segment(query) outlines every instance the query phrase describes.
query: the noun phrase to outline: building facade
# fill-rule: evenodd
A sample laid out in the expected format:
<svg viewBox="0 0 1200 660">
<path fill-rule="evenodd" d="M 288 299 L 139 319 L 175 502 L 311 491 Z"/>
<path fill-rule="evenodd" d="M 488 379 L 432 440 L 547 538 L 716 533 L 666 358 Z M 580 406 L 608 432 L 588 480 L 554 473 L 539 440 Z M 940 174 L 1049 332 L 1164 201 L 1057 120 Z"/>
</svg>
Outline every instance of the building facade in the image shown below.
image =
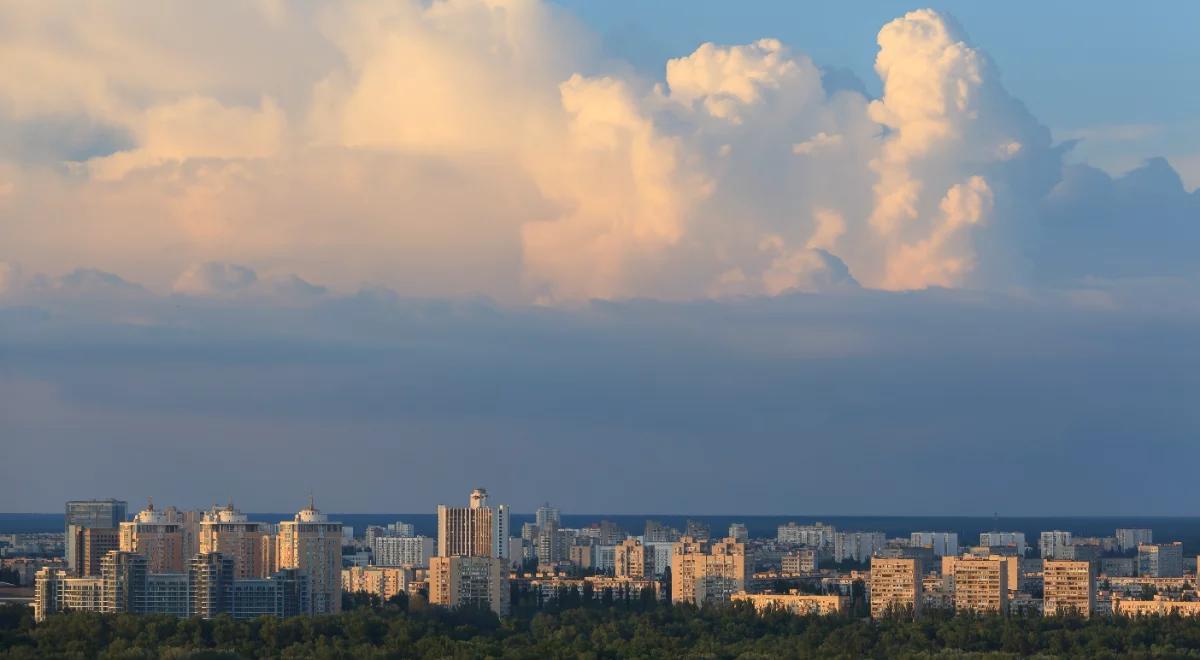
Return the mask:
<svg viewBox="0 0 1200 660">
<path fill-rule="evenodd" d="M 953 577 L 955 610 L 982 613 L 1008 613 L 1008 576 L 1007 563 L 1001 558 L 978 558 L 968 557 L 959 559 L 954 565 L 954 573 Z"/>
<path fill-rule="evenodd" d="M 1153 543 L 1153 534 L 1151 529 L 1141 528 L 1118 528 L 1115 532 L 1116 543 L 1119 551 L 1123 552 L 1136 551 L 1140 545 Z"/>
<path fill-rule="evenodd" d="M 709 544 L 684 535 L 673 547 L 671 566 L 671 599 L 673 603 L 690 603 L 700 606 L 707 602 L 728 602 L 733 594 L 746 591 L 747 579 L 752 573 L 745 545 L 730 538 Z"/>
<path fill-rule="evenodd" d="M 748 594 L 743 592 L 733 595 L 731 599 L 734 602 L 750 602 L 758 612 L 778 610 L 801 616 L 816 615 L 834 615 L 844 613 L 847 608 L 847 600 L 844 596 L 836 595 L 814 595 L 795 592 L 787 594 Z"/>
<path fill-rule="evenodd" d="M 911 545 L 917 547 L 930 547 L 934 556 L 955 556 L 959 554 L 958 536 L 957 532 L 913 532 L 910 536 Z"/>
<path fill-rule="evenodd" d="M 173 517 L 162 511 L 156 510 L 151 501 L 145 509 L 138 513 L 132 521 L 119 523 L 119 549 L 123 552 L 131 552 L 140 554 L 146 558 L 148 571 L 152 573 L 183 573 L 185 569 L 185 557 L 184 538 L 181 526 Z"/>
<path fill-rule="evenodd" d="M 431 559 L 428 574 L 429 600 L 431 604 L 452 608 L 468 605 L 486 606 L 501 616 L 509 614 L 510 598 L 508 561 L 502 558 L 465 556 L 439 556 Z"/>
<path fill-rule="evenodd" d="M 919 616 L 922 608 L 922 565 L 919 559 L 911 558 L 889 558 L 873 557 L 871 563 L 869 589 L 871 616 L 876 619 L 891 615 L 910 616 L 914 617 Z"/>
<path fill-rule="evenodd" d="M 198 524 L 198 554 L 219 553 L 233 562 L 234 576 L 241 579 L 265 577 L 274 572 L 272 566 L 267 565 L 267 555 L 262 549 L 273 531 L 268 524 L 249 521 L 246 515 L 235 509 L 232 503 L 226 507 L 213 509 L 204 513 Z"/>
<path fill-rule="evenodd" d="M 506 505 L 489 506 L 487 490 L 478 488 L 471 493 L 468 507 L 438 506 L 438 528 L 437 551 L 440 556 L 458 556 L 507 558 L 509 543 L 509 511 Z"/>
<path fill-rule="evenodd" d="M 1138 577 L 1162 578 L 1181 577 L 1183 573 L 1182 542 L 1159 544 L 1142 544 L 1138 546 Z"/>
<path fill-rule="evenodd" d="M 614 575 L 619 578 L 646 579 L 652 579 L 655 575 L 655 556 L 653 550 L 644 545 L 641 541 L 633 538 L 628 538 L 614 548 Z"/>
<path fill-rule="evenodd" d="M 1096 583 L 1092 562 L 1086 561 L 1058 560 L 1044 560 L 1043 565 L 1043 611 L 1046 616 L 1053 616 L 1073 613 L 1086 618 L 1091 616 L 1096 610 Z"/>
<path fill-rule="evenodd" d="M 430 558 L 434 555 L 434 541 L 431 537 L 417 536 L 408 537 L 379 537 L 374 539 L 373 554 L 375 565 L 392 567 L 399 566 L 411 566 L 428 567 Z"/>
<path fill-rule="evenodd" d="M 92 528 L 118 529 L 120 525 L 127 517 L 127 502 L 114 499 L 104 499 L 102 500 L 79 500 L 66 502 L 65 509 L 64 549 L 66 564 L 69 571 L 75 571 L 79 564 L 79 555 L 81 548 L 77 540 L 79 531 Z"/>
<path fill-rule="evenodd" d="M 308 593 L 310 600 L 308 611 L 314 615 L 341 612 L 342 523 L 329 521 L 327 516 L 317 510 L 310 501 L 309 506 L 297 513 L 291 521 L 281 521 L 277 538 L 278 565 L 280 569 L 298 569 L 309 577 Z"/>
</svg>

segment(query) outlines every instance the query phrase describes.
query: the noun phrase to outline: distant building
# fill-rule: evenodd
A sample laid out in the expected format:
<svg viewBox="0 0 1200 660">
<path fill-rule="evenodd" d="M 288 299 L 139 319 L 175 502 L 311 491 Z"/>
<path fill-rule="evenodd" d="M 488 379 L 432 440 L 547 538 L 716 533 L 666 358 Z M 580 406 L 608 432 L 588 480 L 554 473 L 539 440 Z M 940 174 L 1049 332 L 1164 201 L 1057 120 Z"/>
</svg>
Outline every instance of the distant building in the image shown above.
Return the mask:
<svg viewBox="0 0 1200 660">
<path fill-rule="evenodd" d="M 411 566 L 428 567 L 430 558 L 434 555 L 434 540 L 429 537 L 419 536 L 397 537 L 382 537 L 374 539 L 373 554 L 375 565 L 391 567 L 398 566 Z"/>
<path fill-rule="evenodd" d="M 79 531 L 92 528 L 118 529 L 120 525 L 127 517 L 127 502 L 114 499 L 105 499 L 103 500 L 89 500 L 67 501 L 65 507 L 65 543 L 64 547 L 66 564 L 69 571 L 76 571 L 80 564 L 81 540 L 77 540 Z"/>
<path fill-rule="evenodd" d="M 343 592 L 374 594 L 385 601 L 401 593 L 406 593 L 409 585 L 415 578 L 415 570 L 410 567 L 395 567 L 370 566 L 343 568 L 341 576 Z"/>
<path fill-rule="evenodd" d="M 845 597 L 838 595 L 814 595 L 795 592 L 787 594 L 748 594 L 743 592 L 735 594 L 730 598 L 734 602 L 750 602 L 758 612 L 764 612 L 776 610 L 802 616 L 813 615 L 834 615 L 843 613 L 847 609 Z"/>
<path fill-rule="evenodd" d="M 1115 535 L 1117 545 L 1120 552 L 1136 551 L 1140 545 L 1153 543 L 1153 533 L 1151 529 L 1141 528 L 1120 528 L 1115 531 Z"/>
<path fill-rule="evenodd" d="M 872 557 L 871 562 L 869 589 L 871 616 L 876 619 L 892 614 L 907 616 L 919 616 L 923 604 L 922 591 L 922 566 L 920 560 L 909 558 L 886 558 Z"/>
<path fill-rule="evenodd" d="M 643 541 L 647 543 L 673 543 L 679 539 L 680 533 L 675 529 L 665 525 L 658 521 L 654 520 L 646 520 L 644 530 Z"/>
<path fill-rule="evenodd" d="M 551 523 L 561 528 L 561 514 L 559 509 L 551 506 L 547 501 L 543 506 L 538 508 L 535 514 L 535 526 L 542 529 Z"/>
<path fill-rule="evenodd" d="M 440 556 L 459 556 L 507 558 L 509 546 L 509 509 L 506 505 L 489 506 L 487 490 L 478 487 L 471 493 L 468 507 L 438 506 L 438 530 L 437 551 Z"/>
<path fill-rule="evenodd" d="M 1008 609 L 1008 574 L 1006 563 L 1002 558 L 968 558 L 959 559 L 954 565 L 954 602 L 956 611 L 971 611 L 981 613 L 1006 613 Z"/>
<path fill-rule="evenodd" d="M 816 572 L 819 567 L 819 554 L 815 548 L 801 548 L 782 557 L 781 566 L 782 573 L 789 575 L 802 575 Z"/>
<path fill-rule="evenodd" d="M 727 536 L 734 539 L 738 542 L 745 543 L 749 540 L 748 530 L 745 524 L 741 523 L 732 523 L 729 527 Z"/>
<path fill-rule="evenodd" d="M 699 606 L 707 602 L 727 602 L 733 594 L 745 591 L 748 577 L 753 575 L 744 545 L 728 538 L 710 545 L 685 535 L 674 545 L 671 564 L 671 599 L 673 603 L 692 603 Z"/>
<path fill-rule="evenodd" d="M 614 576 L 620 578 L 645 579 L 651 579 L 655 576 L 654 551 L 635 538 L 628 538 L 614 548 Z"/>
<path fill-rule="evenodd" d="M 273 572 L 272 567 L 266 564 L 267 556 L 263 549 L 272 535 L 271 526 L 265 523 L 251 522 L 245 514 L 234 508 L 232 502 L 227 507 L 214 508 L 204 514 L 199 523 L 198 554 L 219 553 L 233 562 L 234 578 L 265 578 Z"/>
<path fill-rule="evenodd" d="M 297 569 L 305 573 L 310 580 L 308 594 L 310 601 L 306 610 L 313 614 L 337 613 L 341 611 L 342 523 L 329 521 L 327 515 L 318 511 L 310 500 L 309 505 L 294 516 L 293 520 L 280 522 L 278 528 L 278 565 L 280 569 Z"/>
<path fill-rule="evenodd" d="M 879 549 L 884 547 L 887 540 L 885 534 L 881 532 L 837 532 L 834 536 L 834 549 L 833 556 L 835 561 L 848 561 L 865 562 Z"/>
<path fill-rule="evenodd" d="M 1164 578 L 1177 577 L 1183 576 L 1183 558 L 1181 541 L 1165 544 L 1142 544 L 1138 546 L 1138 577 Z"/>
<path fill-rule="evenodd" d="M 77 537 L 74 541 L 75 555 L 77 562 L 73 572 L 80 577 L 100 576 L 102 558 L 109 552 L 120 548 L 120 539 L 119 528 L 81 528 L 75 527 Z"/>
<path fill-rule="evenodd" d="M 1137 575 L 1137 562 L 1136 558 L 1130 557 L 1111 557 L 1107 558 L 1101 558 L 1099 562 L 1100 574 L 1106 577 L 1133 577 Z"/>
<path fill-rule="evenodd" d="M 499 615 L 508 615 L 510 604 L 509 575 L 507 560 L 501 558 L 470 556 L 439 556 L 431 559 L 428 574 L 430 604 L 453 608 L 470 604 L 487 606 Z"/>
<path fill-rule="evenodd" d="M 1068 549 L 1072 544 L 1072 533 L 1067 531 L 1056 530 L 1052 531 L 1044 531 L 1040 533 L 1039 542 L 1039 554 L 1041 558 L 1046 559 L 1067 558 Z"/>
<path fill-rule="evenodd" d="M 796 545 L 805 545 L 824 550 L 832 549 L 836 530 L 832 526 L 818 522 L 812 525 L 800 525 L 794 522 L 790 522 L 777 528 L 777 542 Z"/>
<path fill-rule="evenodd" d="M 686 523 L 686 528 L 684 535 L 699 541 L 708 541 L 710 538 L 710 526 L 702 521 L 688 519 Z"/>
<path fill-rule="evenodd" d="M 1010 547 L 1014 549 L 1015 554 L 1019 556 L 1025 556 L 1027 547 L 1025 534 L 1022 532 L 985 532 L 980 534 L 979 545 L 988 548 Z"/>
<path fill-rule="evenodd" d="M 910 536 L 910 542 L 912 546 L 932 548 L 933 555 L 940 557 L 945 556 L 954 556 L 959 554 L 958 534 L 954 532 L 913 532 Z"/>
<path fill-rule="evenodd" d="M 147 561 L 147 570 L 151 573 L 181 573 L 185 571 L 184 537 L 180 524 L 164 512 L 156 510 L 151 501 L 145 509 L 138 513 L 132 521 L 119 523 L 119 549 L 124 552 L 133 552 L 144 556 Z"/>
<path fill-rule="evenodd" d="M 1072 613 L 1089 618 L 1096 610 L 1096 583 L 1091 561 L 1045 560 L 1043 564 L 1044 614 L 1050 616 Z"/>
<path fill-rule="evenodd" d="M 415 529 L 413 524 L 397 521 L 397 522 L 388 524 L 387 528 L 389 535 L 399 537 L 410 537 L 415 536 Z"/>
<path fill-rule="evenodd" d="M 1112 613 L 1117 616 L 1131 617 L 1150 616 L 1168 616 L 1175 615 L 1183 617 L 1200 617 L 1200 601 L 1185 601 L 1156 598 L 1152 600 L 1136 600 L 1120 598 L 1114 598 L 1112 602 Z"/>
</svg>

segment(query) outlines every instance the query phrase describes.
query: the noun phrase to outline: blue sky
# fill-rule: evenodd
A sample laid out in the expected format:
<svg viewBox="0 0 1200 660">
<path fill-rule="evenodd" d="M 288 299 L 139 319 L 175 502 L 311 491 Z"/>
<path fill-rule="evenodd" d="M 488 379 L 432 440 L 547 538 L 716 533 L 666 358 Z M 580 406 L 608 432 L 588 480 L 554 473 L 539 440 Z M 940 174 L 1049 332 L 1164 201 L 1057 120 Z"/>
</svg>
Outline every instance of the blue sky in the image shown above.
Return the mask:
<svg viewBox="0 0 1200 660">
<path fill-rule="evenodd" d="M 1084 3 L 1019 0 L 1008 2 L 933 2 L 921 4 L 950 14 L 959 20 L 972 40 L 997 62 L 1007 88 L 1053 131 L 1057 140 L 1083 138 L 1075 158 L 1102 165 L 1118 174 L 1152 155 L 1169 156 L 1193 189 L 1200 185 L 1200 53 L 1194 30 L 1200 23 L 1200 7 L 1197 3 L 1157 1 L 1136 4 L 1106 1 Z M 881 90 L 874 69 L 874 37 L 884 23 L 917 7 L 911 3 L 873 0 L 822 3 L 755 0 L 734 3 L 717 0 L 607 0 L 555 0 L 602 35 L 612 55 L 633 62 L 648 73 L 661 76 L 664 59 L 685 55 L 705 41 L 734 45 L 772 36 L 811 56 L 819 65 L 850 68 L 875 95 Z"/>
</svg>

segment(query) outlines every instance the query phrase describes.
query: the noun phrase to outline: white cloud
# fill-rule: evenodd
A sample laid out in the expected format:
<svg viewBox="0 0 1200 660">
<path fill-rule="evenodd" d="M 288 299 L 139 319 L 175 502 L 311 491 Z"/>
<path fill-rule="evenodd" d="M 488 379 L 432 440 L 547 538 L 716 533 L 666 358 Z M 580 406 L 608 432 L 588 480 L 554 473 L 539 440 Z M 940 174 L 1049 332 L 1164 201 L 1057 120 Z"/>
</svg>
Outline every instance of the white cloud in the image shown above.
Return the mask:
<svg viewBox="0 0 1200 660">
<path fill-rule="evenodd" d="M 995 68 L 948 17 L 928 9 L 912 12 L 882 27 L 876 69 L 883 83 L 882 97 L 870 100 L 852 84 L 823 85 L 823 74 L 807 56 L 772 38 L 731 46 L 708 43 L 664 63 L 664 83 L 654 84 L 596 56 L 595 39 L 557 6 L 531 0 L 464 0 L 343 3 L 330 0 L 313 6 L 168 4 L 152 17 L 124 7 L 50 2 L 0 7 L 0 59 L 24 65 L 0 82 L 0 136 L 30 134 L 39 121 L 76 121 L 88 130 L 53 149 L 28 140 L 0 162 L 0 260 L 20 262 L 32 272 L 64 272 L 82 266 L 123 273 L 159 290 L 210 291 L 211 280 L 181 270 L 207 262 L 239 263 L 266 273 L 289 273 L 345 291 L 372 281 L 412 295 L 484 294 L 511 301 L 762 294 L 819 289 L 835 279 L 883 289 L 1025 286 L 1041 268 L 1043 201 L 1062 174 L 1062 157 L 1045 130 L 1003 87 Z M 83 166 L 60 162 L 66 153 L 83 152 Z"/>
</svg>

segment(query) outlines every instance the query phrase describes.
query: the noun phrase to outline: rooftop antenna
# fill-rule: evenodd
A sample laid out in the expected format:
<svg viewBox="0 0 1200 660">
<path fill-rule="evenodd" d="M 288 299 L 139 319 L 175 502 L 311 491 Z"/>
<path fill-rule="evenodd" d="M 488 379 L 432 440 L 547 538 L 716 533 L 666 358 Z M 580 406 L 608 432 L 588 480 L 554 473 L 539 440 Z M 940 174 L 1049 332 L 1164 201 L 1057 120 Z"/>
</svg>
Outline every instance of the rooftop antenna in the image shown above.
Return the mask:
<svg viewBox="0 0 1200 660">
<path fill-rule="evenodd" d="M 148 501 L 147 510 L 152 511 L 154 510 L 153 499 L 152 501 L 152 496 L 148 496 Z"/>
<path fill-rule="evenodd" d="M 315 511 L 314 495 L 310 490 L 309 497 L 309 502 L 308 509 L 314 511 Z"/>
</svg>

